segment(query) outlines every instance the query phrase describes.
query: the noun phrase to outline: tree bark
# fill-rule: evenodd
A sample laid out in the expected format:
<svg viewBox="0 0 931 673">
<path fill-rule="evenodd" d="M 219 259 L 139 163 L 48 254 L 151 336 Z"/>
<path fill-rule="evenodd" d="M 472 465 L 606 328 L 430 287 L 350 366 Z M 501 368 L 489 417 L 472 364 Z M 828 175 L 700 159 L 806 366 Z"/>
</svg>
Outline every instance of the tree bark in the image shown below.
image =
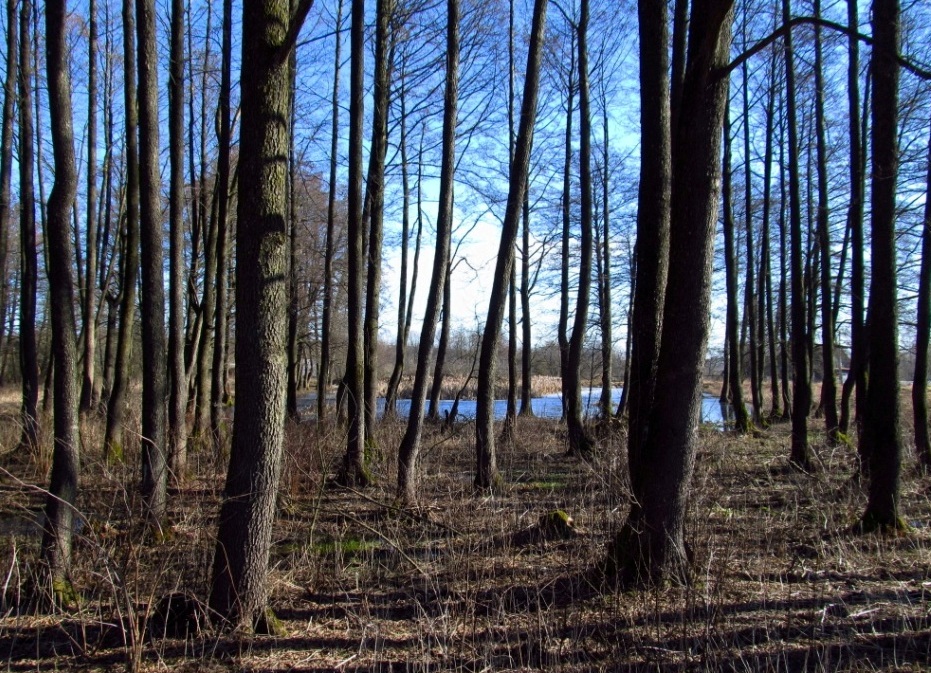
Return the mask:
<svg viewBox="0 0 931 673">
<path fill-rule="evenodd" d="M 916 356 L 912 388 L 913 415 L 915 431 L 915 449 L 920 469 L 927 473 L 931 467 L 931 439 L 929 439 L 927 391 L 928 379 L 928 352 L 931 339 L 931 131 L 929 131 L 926 189 L 919 284 L 917 303 L 916 332 Z"/>
<path fill-rule="evenodd" d="M 18 69 L 17 22 L 16 0 L 8 0 L 6 7 L 7 12 L 6 57 L 6 73 L 4 81 L 4 95 L 2 115 L 0 119 L 0 275 L 0 334 L 0 356 L 6 361 L 6 343 L 11 333 L 7 329 L 8 306 L 11 290 L 10 284 L 9 249 L 11 218 L 11 188 L 14 110 Z M 0 386 L 5 384 L 5 367 L 0 363 Z"/>
<path fill-rule="evenodd" d="M 333 87 L 331 97 L 331 118 L 330 157 L 326 232 L 324 256 L 324 282 L 321 323 L 321 350 L 317 386 L 317 418 L 322 427 L 327 417 L 326 397 L 330 383 L 330 361 L 331 319 L 333 296 L 333 261 L 335 245 L 336 226 L 337 163 L 339 139 L 339 87 L 342 43 L 341 34 L 343 0 L 339 0 L 337 6 L 334 59 Z"/>
<path fill-rule="evenodd" d="M 808 419 L 811 403 L 810 361 L 808 348 L 809 336 L 804 271 L 797 129 L 793 43 L 791 31 L 785 34 L 787 139 L 788 143 L 790 261 L 791 293 L 791 339 L 793 372 L 791 464 L 804 471 L 810 471 L 815 468 L 808 440 Z M 790 0 L 783 0 L 783 22 L 788 23 L 790 15 Z"/>
<path fill-rule="evenodd" d="M 184 292 L 185 288 L 184 199 L 184 0 L 172 0 L 171 13 L 169 95 L 169 149 L 170 171 L 169 218 L 169 302 L 168 364 L 169 394 L 168 420 L 169 430 L 169 468 L 174 480 L 182 482 L 186 468 L 187 448 L 187 426 L 186 422 L 187 384 L 184 357 Z"/>
<path fill-rule="evenodd" d="M 79 449 L 80 445 L 78 404 L 79 400 L 76 331 L 74 312 L 74 285 L 71 273 L 73 254 L 71 239 L 70 217 L 74 203 L 77 183 L 73 142 L 72 111 L 68 55 L 66 41 L 66 4 L 64 0 L 47 0 L 45 5 L 47 62 L 50 118 L 54 158 L 55 178 L 48 205 L 48 272 L 55 373 L 54 380 L 54 444 L 50 484 L 45 506 L 45 523 L 42 542 L 42 558 L 49 571 L 53 594 L 60 598 L 68 579 L 71 565 L 74 507 L 77 499 L 80 468 Z"/>
<path fill-rule="evenodd" d="M 21 414 L 22 430 L 20 446 L 31 454 L 37 452 L 39 431 L 38 414 L 39 374 L 36 329 L 36 315 L 38 272 L 38 252 L 36 244 L 36 233 L 34 178 L 35 163 L 32 94 L 32 31 L 31 26 L 32 0 L 23 0 L 20 16 L 19 100 L 20 118 L 19 136 L 20 140 L 19 160 L 20 172 L 20 265 L 20 315 L 19 319 L 20 365 L 22 380 L 22 395 Z"/>
<path fill-rule="evenodd" d="M 625 403 L 628 413 L 628 460 L 632 483 L 644 479 L 642 445 L 648 434 L 648 417 L 653 400 L 662 326 L 663 307 L 668 269 L 671 186 L 671 120 L 667 13 L 665 4 L 641 0 L 638 5 L 640 31 L 641 93 L 641 164 L 637 219 L 637 241 L 634 252 L 634 269 L 629 378 L 625 391 Z"/>
<path fill-rule="evenodd" d="M 116 346 L 116 359 L 113 376 L 113 387 L 107 407 L 107 425 L 104 441 L 108 461 L 122 461 L 124 457 L 123 442 L 123 421 L 126 411 L 133 342 L 133 326 L 136 315 L 136 281 L 139 276 L 139 147 L 136 135 L 138 124 L 136 101 L 136 43 L 134 38 L 136 31 L 132 0 L 123 0 L 123 98 L 126 129 L 126 209 L 125 213 L 126 229 L 122 260 L 120 296 L 120 330 Z"/>
<path fill-rule="evenodd" d="M 898 93 L 899 67 L 895 56 L 898 52 L 900 37 L 900 12 L 898 0 L 873 0 L 872 26 L 875 42 L 870 66 L 874 89 L 872 104 L 871 221 L 871 280 L 869 304 L 869 381 L 862 437 L 869 460 L 869 481 L 868 502 L 859 525 L 864 532 L 877 529 L 902 530 L 907 526 L 899 514 L 901 454 L 900 407 L 898 372 L 898 332 L 895 229 L 898 160 Z"/>
<path fill-rule="evenodd" d="M 634 500 L 628 519 L 610 548 L 606 568 L 609 580 L 623 584 L 647 584 L 688 577 L 688 561 L 684 527 L 697 442 L 696 432 L 701 409 L 701 381 L 708 335 L 711 279 L 717 211 L 717 187 L 721 171 L 720 146 L 728 81 L 715 73 L 728 60 L 732 14 L 731 0 L 693 0 L 689 38 L 689 56 L 678 124 L 674 129 L 675 160 L 673 164 L 669 264 L 655 395 L 649 417 L 650 430 L 643 444 L 639 474 L 650 476 L 635 481 Z"/>
<path fill-rule="evenodd" d="M 348 337 L 345 379 L 349 421 L 347 436 L 347 448 L 339 478 L 344 484 L 366 486 L 372 480 L 364 463 L 366 446 L 363 391 L 364 377 L 363 313 L 364 294 L 364 261 L 362 203 L 362 154 L 364 110 L 365 0 L 351 0 L 350 63 L 349 158 L 347 205 L 348 209 L 347 243 L 348 251 Z"/>
<path fill-rule="evenodd" d="M 474 483 L 477 488 L 487 490 L 496 488 L 500 480 L 496 460 L 494 429 L 494 388 L 497 353 L 505 308 L 508 281 L 514 261 L 514 244 L 519 229 L 520 211 L 527 188 L 529 162 L 534 130 L 547 5 L 546 0 L 535 0 L 534 5 L 518 134 L 509 173 L 509 191 L 485 328 L 482 341 L 477 390 L 476 446 L 476 471 Z"/>
<path fill-rule="evenodd" d="M 96 0 L 90 0 L 88 8 L 88 89 L 87 132 L 87 194 L 85 227 L 86 243 L 86 267 L 82 309 L 83 335 L 83 381 L 81 390 L 80 409 L 88 412 L 97 404 L 95 399 L 97 304 L 97 197 L 97 162 L 96 158 L 97 140 L 97 63 L 98 41 L 97 37 Z"/>
<path fill-rule="evenodd" d="M 141 275 L 142 361 L 143 365 L 142 406 L 142 477 L 141 490 L 146 514 L 151 524 L 160 525 L 166 515 L 167 501 L 166 405 L 166 354 L 164 311 L 164 283 L 160 191 L 158 89 L 155 14 L 154 0 L 136 0 L 137 17 L 139 85 L 138 91 L 139 103 Z"/>
<path fill-rule="evenodd" d="M 593 217 L 591 163 L 591 123 L 589 75 L 587 36 L 589 17 L 589 0 L 582 0 L 578 30 L 578 49 L 580 142 L 579 147 L 580 177 L 580 204 L 581 208 L 579 276 L 572 333 L 570 338 L 566 372 L 566 418 L 568 434 L 568 454 L 573 455 L 586 455 L 593 449 L 593 444 L 584 427 L 581 394 L 581 359 L 588 320 L 593 248 Z"/>
<path fill-rule="evenodd" d="M 232 446 L 214 559 L 210 605 L 231 627 L 252 626 L 264 614 L 267 598 L 266 574 L 281 464 L 285 407 L 288 286 L 287 279 L 288 254 L 286 186 L 287 178 L 288 111 L 290 106 L 290 52 L 283 45 L 291 21 L 288 0 L 249 0 L 243 7 L 242 69 L 241 74 L 242 96 L 237 231 L 236 297 L 237 315 L 235 413 Z"/>
<path fill-rule="evenodd" d="M 441 302 L 447 286 L 453 211 L 453 188 L 455 168 L 455 144 L 458 108 L 459 36 L 460 7 L 458 0 L 447 0 L 446 73 L 445 81 L 442 156 L 439 202 L 433 270 L 418 350 L 418 356 L 407 426 L 399 448 L 397 497 L 403 502 L 411 504 L 416 502 L 419 483 L 418 466 L 428 372 Z"/>
</svg>

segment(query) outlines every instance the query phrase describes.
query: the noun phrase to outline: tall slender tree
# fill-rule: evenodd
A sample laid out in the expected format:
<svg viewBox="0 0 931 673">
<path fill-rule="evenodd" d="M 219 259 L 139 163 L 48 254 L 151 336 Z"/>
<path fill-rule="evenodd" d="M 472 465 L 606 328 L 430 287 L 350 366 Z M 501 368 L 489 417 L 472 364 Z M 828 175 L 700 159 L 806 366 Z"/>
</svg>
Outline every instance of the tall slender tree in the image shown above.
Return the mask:
<svg viewBox="0 0 931 673">
<path fill-rule="evenodd" d="M 784 39 L 785 49 L 786 91 L 785 108 L 787 132 L 788 154 L 789 227 L 790 251 L 789 257 L 791 285 L 791 341 L 793 376 L 792 412 L 792 431 L 790 463 L 806 472 L 815 469 L 808 437 L 808 420 L 811 404 L 811 391 L 808 323 L 805 287 L 800 185 L 796 110 L 796 91 L 792 31 L 786 31 Z M 790 0 L 782 0 L 783 23 L 788 24 L 790 17 Z"/>
<path fill-rule="evenodd" d="M 912 393 L 915 449 L 920 469 L 924 472 L 931 470 L 931 439 L 929 439 L 927 391 L 928 379 L 928 352 L 931 341 L 931 131 L 929 131 L 926 188 L 919 283 L 917 303 L 915 359 Z"/>
<path fill-rule="evenodd" d="M 0 343 L 0 356 L 5 364 L 6 356 L 5 342 L 9 335 L 6 329 L 6 320 L 10 290 L 8 268 L 11 216 L 11 189 L 13 142 L 14 106 L 16 95 L 18 61 L 17 44 L 17 21 L 16 0 L 6 0 L 6 15 L 6 69 L 2 115 L 0 119 L 0 275 Z M 4 383 L 4 367 L 0 364 L 0 386 Z"/>
<path fill-rule="evenodd" d="M 70 571 L 73 534 L 73 522 L 80 470 L 78 404 L 79 400 L 77 343 L 74 310 L 75 291 L 71 268 L 73 256 L 70 222 L 77 186 L 68 53 L 66 39 L 66 0 L 48 0 L 45 4 L 45 26 L 50 117 L 55 173 L 55 178 L 48 205 L 48 258 L 49 296 L 51 307 L 52 346 L 54 353 L 54 443 L 51 479 L 45 506 L 45 525 L 42 542 L 42 557 L 50 574 L 53 592 L 61 599 Z"/>
<path fill-rule="evenodd" d="M 869 322 L 869 380 L 862 437 L 869 462 L 869 487 L 867 504 L 859 525 L 862 530 L 903 530 L 906 526 L 899 513 L 901 457 L 900 405 L 898 367 L 898 329 L 895 232 L 898 161 L 898 99 L 899 67 L 897 59 L 900 39 L 900 9 L 898 0 L 874 0 L 872 18 L 874 44 L 870 67 L 874 90 L 872 101 L 871 224 Z"/>
<path fill-rule="evenodd" d="M 20 362 L 22 377 L 22 396 L 21 417 L 22 429 L 20 445 L 31 452 L 37 450 L 39 429 L 38 414 L 39 374 L 36 329 L 36 315 L 38 272 L 38 253 L 36 241 L 34 174 L 35 165 L 32 93 L 32 4 L 31 0 L 23 0 L 20 12 L 19 102 L 20 118 L 19 132 L 20 224 Z"/>
<path fill-rule="evenodd" d="M 453 186 L 455 166 L 455 148 L 458 104 L 460 0 L 447 0 L 446 72 L 444 94 L 443 142 L 436 244 L 431 282 L 418 350 L 418 357 L 407 427 L 399 449 L 398 468 L 398 498 L 409 504 L 415 503 L 419 481 L 417 473 L 429 366 L 441 303 L 448 283 L 448 272 L 453 210 Z"/>
<path fill-rule="evenodd" d="M 96 0 L 90 0 L 88 8 L 88 93 L 87 126 L 87 193 L 85 226 L 86 244 L 85 256 L 86 262 L 85 281 L 83 289 L 82 319 L 83 325 L 83 381 L 81 391 L 80 409 L 90 411 L 96 403 L 95 392 L 97 324 L 97 181 L 97 116 L 98 94 L 97 71 L 98 45 Z"/>
<path fill-rule="evenodd" d="M 148 519 L 158 526 L 165 516 L 167 504 L 166 397 L 166 351 L 164 313 L 164 276 L 163 267 L 160 164 L 159 160 L 158 69 L 156 46 L 156 21 L 154 0 L 136 0 L 137 19 L 139 84 L 140 206 L 142 357 L 143 364 L 142 391 L 142 493 Z"/>
<path fill-rule="evenodd" d="M 504 314 L 508 283 L 514 261 L 514 245 L 518 231 L 521 207 L 527 187 L 529 163 L 535 123 L 547 4 L 546 0 L 535 0 L 534 5 L 519 125 L 514 154 L 509 173 L 509 189 L 500 245 L 494 274 L 488 314 L 482 339 L 477 390 L 476 467 L 475 486 L 481 489 L 494 489 L 500 480 L 497 468 L 494 431 L 494 389 L 497 353 Z"/>
</svg>

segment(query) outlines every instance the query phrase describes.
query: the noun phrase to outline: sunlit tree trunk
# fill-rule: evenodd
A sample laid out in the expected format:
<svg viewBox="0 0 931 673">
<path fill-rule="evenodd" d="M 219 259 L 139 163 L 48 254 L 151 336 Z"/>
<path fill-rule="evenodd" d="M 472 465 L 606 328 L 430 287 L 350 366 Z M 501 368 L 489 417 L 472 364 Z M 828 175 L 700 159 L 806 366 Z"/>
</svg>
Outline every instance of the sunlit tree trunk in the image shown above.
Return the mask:
<svg viewBox="0 0 931 673">
<path fill-rule="evenodd" d="M 400 500 L 408 504 L 416 503 L 419 483 L 418 467 L 428 372 L 441 302 L 449 279 L 448 271 L 453 211 L 453 187 L 455 167 L 455 146 L 458 105 L 459 51 L 459 33 L 460 9 L 458 0 L 447 0 L 446 72 L 444 94 L 443 141 L 436 245 L 431 281 L 418 349 L 418 356 L 407 426 L 399 448 L 397 493 Z M 418 251 L 420 234 L 418 220 Z"/>
<path fill-rule="evenodd" d="M 77 499 L 80 468 L 78 361 L 74 307 L 75 294 L 72 273 L 73 256 L 70 221 L 77 186 L 68 52 L 66 42 L 66 6 L 64 0 L 47 0 L 45 7 L 49 110 L 54 158 L 55 178 L 48 205 L 48 256 L 49 298 L 51 302 L 52 346 L 54 353 L 54 443 L 50 484 L 45 506 L 45 524 L 42 541 L 42 557 L 49 570 L 53 593 L 60 594 L 68 580 L 72 554 L 74 507 Z"/>
<path fill-rule="evenodd" d="M 7 331 L 7 317 L 10 296 L 9 241 L 11 221 L 11 193 L 14 105 L 17 94 L 16 90 L 18 61 L 16 0 L 8 0 L 6 6 L 7 13 L 6 56 L 6 73 L 4 81 L 4 94 L 2 116 L 0 120 L 0 275 L 0 344 L 0 356 L 5 364 L 7 338 L 11 333 Z M 0 387 L 5 383 L 5 367 L 0 363 Z"/>
<path fill-rule="evenodd" d="M 514 244 L 519 229 L 520 213 L 527 187 L 529 163 L 535 122 L 547 5 L 546 0 L 535 0 L 532 20 L 519 127 L 509 177 L 509 189 L 500 245 L 496 263 L 488 312 L 482 341 L 477 388 L 476 449 L 476 463 L 475 486 L 481 489 L 494 489 L 501 479 L 497 469 L 494 430 L 494 384 L 496 377 L 496 360 L 504 314 L 508 282 L 514 262 Z"/>
<path fill-rule="evenodd" d="M 931 340 L 931 133 L 929 131 L 926 188 L 919 285 L 917 303 L 916 332 L 916 355 L 912 389 L 915 449 L 920 468 L 924 472 L 931 470 L 931 440 L 929 440 L 927 392 L 928 378 L 928 351 Z"/>
</svg>

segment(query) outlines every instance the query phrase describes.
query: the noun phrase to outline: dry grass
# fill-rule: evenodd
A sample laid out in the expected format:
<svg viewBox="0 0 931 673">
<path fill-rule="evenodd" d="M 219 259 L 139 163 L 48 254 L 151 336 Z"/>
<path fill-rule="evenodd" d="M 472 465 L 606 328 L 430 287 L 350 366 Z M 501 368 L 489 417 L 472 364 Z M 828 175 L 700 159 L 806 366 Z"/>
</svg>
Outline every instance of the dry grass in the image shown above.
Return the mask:
<svg viewBox="0 0 931 673">
<path fill-rule="evenodd" d="M 380 428 L 374 466 L 381 485 L 360 494 L 330 484 L 344 440 L 337 429 L 323 435 L 311 424 L 289 427 L 280 513 L 271 560 L 271 602 L 283 622 L 285 636 L 270 637 L 206 633 L 185 638 L 139 636 L 159 597 L 176 590 L 205 596 L 222 475 L 215 456 L 196 456 L 184 487 L 172 494 L 172 538 L 155 547 L 144 545 L 133 523 L 136 466 L 106 467 L 91 432 L 86 434 L 85 478 L 81 506 L 88 522 L 81 530 L 74 581 L 85 597 L 75 612 L 38 617 L 17 610 L 17 589 L 29 575 L 36 551 L 35 518 L 41 504 L 40 480 L 31 464 L 5 451 L 2 464 L 18 478 L 4 477 L 0 503 L 0 533 L 5 615 L 0 621 L 0 660 L 12 671 L 46 669 L 123 670 L 136 652 L 142 670 L 438 671 L 443 670 L 682 671 L 925 670 L 931 661 L 931 552 L 929 481 L 907 468 L 903 486 L 903 511 L 915 530 L 903 538 L 855 537 L 846 532 L 864 506 L 864 494 L 851 480 L 854 450 L 818 446 L 825 469 L 812 478 L 787 469 L 788 425 L 775 426 L 756 438 L 738 438 L 703 429 L 688 524 L 694 556 L 693 584 L 612 595 L 595 593 L 585 582 L 585 571 L 600 558 L 612 531 L 622 523 L 626 507 L 622 434 L 603 436 L 599 455 L 590 463 L 564 457 L 564 433 L 557 422 L 520 420 L 516 446 L 498 448 L 507 489 L 493 498 L 472 492 L 472 426 L 460 424 L 451 435 L 431 428 L 425 437 L 421 509 L 400 514 L 391 507 L 396 466 L 393 454 L 404 428 L 387 422 Z M 570 512 L 580 535 L 566 541 L 521 543 L 519 533 L 555 507 Z"/>
</svg>

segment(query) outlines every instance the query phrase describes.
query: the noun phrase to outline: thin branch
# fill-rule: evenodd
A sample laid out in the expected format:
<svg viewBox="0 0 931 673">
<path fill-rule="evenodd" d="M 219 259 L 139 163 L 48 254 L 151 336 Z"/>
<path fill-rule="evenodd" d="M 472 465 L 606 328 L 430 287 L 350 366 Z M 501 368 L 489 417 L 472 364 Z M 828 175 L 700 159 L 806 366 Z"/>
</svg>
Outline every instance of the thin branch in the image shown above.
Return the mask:
<svg viewBox="0 0 931 673">
<path fill-rule="evenodd" d="M 857 39 L 873 47 L 874 43 L 873 37 L 862 34 L 847 26 L 821 18 L 804 16 L 794 18 L 740 54 L 726 66 L 718 70 L 716 74 L 721 77 L 725 77 L 745 63 L 749 59 L 766 48 L 789 31 L 797 26 L 806 25 L 813 25 L 835 31 Z M 896 59 L 903 68 L 923 80 L 931 80 L 931 71 L 924 66 L 913 62 L 901 54 L 895 54 Z"/>
<path fill-rule="evenodd" d="M 279 46 L 274 59 L 275 64 L 281 66 L 289 57 L 296 44 L 298 36 L 308 14 L 314 4 L 314 0 L 300 0 L 298 5 L 289 23 L 288 31 L 282 44 Z"/>
</svg>

